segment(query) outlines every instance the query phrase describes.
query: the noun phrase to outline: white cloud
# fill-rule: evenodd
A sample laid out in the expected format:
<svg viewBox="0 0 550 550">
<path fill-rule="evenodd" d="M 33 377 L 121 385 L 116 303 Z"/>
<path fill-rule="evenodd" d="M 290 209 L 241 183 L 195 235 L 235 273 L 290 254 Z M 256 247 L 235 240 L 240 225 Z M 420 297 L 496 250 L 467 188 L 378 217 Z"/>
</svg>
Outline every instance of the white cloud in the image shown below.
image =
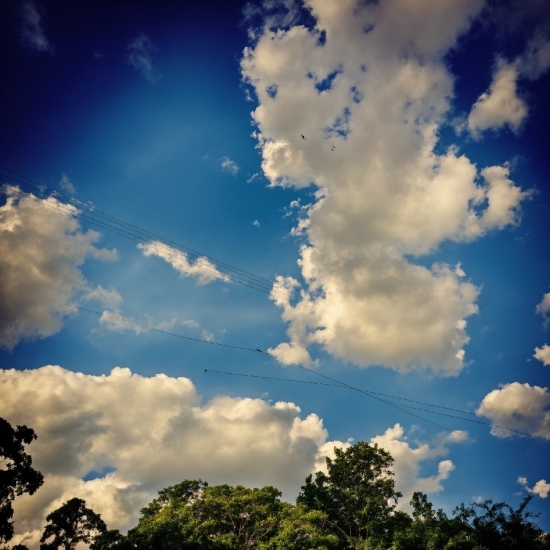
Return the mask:
<svg viewBox="0 0 550 550">
<path fill-rule="evenodd" d="M 95 243 L 101 238 L 98 233 L 91 230 L 84 233 L 75 217 L 78 209 L 64 204 L 63 211 L 58 210 L 60 203 L 54 198 L 43 200 L 32 197 L 19 197 L 18 188 L 6 186 L 7 201 L 0 209 L 0 304 L 0 346 L 11 349 L 22 340 L 47 337 L 59 331 L 63 325 L 63 317 L 76 311 L 66 304 L 77 291 L 86 289 L 88 285 L 79 268 L 88 257 L 109 260 L 116 258 L 116 251 L 96 248 Z"/>
<path fill-rule="evenodd" d="M 497 130 L 507 125 L 512 131 L 517 132 L 528 113 L 527 104 L 517 96 L 517 81 L 519 74 L 516 64 L 509 64 L 502 60 L 499 60 L 489 91 L 482 94 L 473 106 L 468 118 L 468 126 L 474 138 L 478 138 L 484 130 L 492 129 Z"/>
<path fill-rule="evenodd" d="M 526 491 L 532 494 L 535 494 L 542 498 L 547 498 L 550 491 L 550 483 L 547 483 L 546 480 L 542 479 L 535 483 L 534 487 L 529 489 L 527 477 L 519 476 L 517 482 L 521 485 L 526 489 Z"/>
<path fill-rule="evenodd" d="M 239 172 L 240 168 L 235 162 L 227 157 L 222 157 L 220 160 L 221 166 L 223 171 L 225 171 L 233 175 L 235 175 Z"/>
<path fill-rule="evenodd" d="M 206 284 L 215 280 L 230 281 L 230 277 L 219 271 L 214 264 L 204 257 L 197 258 L 194 263 L 190 263 L 185 252 L 175 249 L 161 242 L 155 241 L 145 244 L 138 244 L 137 247 L 143 251 L 144 257 L 157 256 L 163 259 L 179 272 L 182 277 L 196 277 L 198 284 Z"/>
<path fill-rule="evenodd" d="M 162 374 L 149 378 L 134 374 L 127 368 L 114 368 L 109 375 L 96 376 L 72 372 L 57 366 L 46 366 L 33 371 L 0 370 L 0 415 L 13 424 L 26 424 L 36 431 L 38 438 L 29 449 L 35 467 L 45 475 L 45 484 L 34 496 L 20 496 L 15 502 L 15 543 L 24 543 L 35 549 L 47 514 L 69 498 L 84 498 L 92 509 L 101 514 L 110 528 L 125 529 L 135 524 L 139 511 L 155 494 L 158 489 L 186 478 L 202 478 L 213 484 L 224 483 L 251 486 L 273 485 L 283 490 L 285 499 L 293 500 L 308 473 L 324 468 L 326 456 L 334 456 L 334 447 L 347 448 L 349 443 L 330 441 L 322 420 L 315 413 L 302 418 L 299 407 L 292 403 L 282 402 L 271 404 L 261 399 L 221 396 L 203 402 L 189 378 L 172 378 Z M 401 426 L 397 425 L 371 440 L 390 451 L 395 457 L 397 488 L 408 495 L 413 490 L 438 491 L 454 466 L 449 460 L 440 461 L 434 474 L 424 478 L 418 476 L 422 462 L 447 455 L 446 443 L 453 440 L 444 438 L 435 446 L 418 443 L 414 447 L 406 442 Z M 92 472 L 102 472 L 109 468 L 112 472 L 88 481 L 82 481 Z"/>
<path fill-rule="evenodd" d="M 517 83 L 520 78 L 535 80 L 550 67 L 550 42 L 547 38 L 547 30 L 539 29 L 528 44 L 524 53 L 510 63 L 501 58 L 497 60 L 493 77 L 489 90 L 481 95 L 473 106 L 468 118 L 468 127 L 474 138 L 478 139 L 484 130 L 497 130 L 507 126 L 513 131 L 517 133 L 528 114 L 528 108 L 524 100 L 517 96 Z"/>
<path fill-rule="evenodd" d="M 547 388 L 536 386 L 531 386 L 527 383 L 514 382 L 509 384 L 505 384 L 487 394 L 476 411 L 477 415 L 490 418 L 494 424 L 490 430 L 493 435 L 503 438 L 517 435 L 510 431 L 501 429 L 498 425 L 514 430 L 527 433 L 535 436 L 550 439 L 550 395 Z"/>
<path fill-rule="evenodd" d="M 507 165 L 479 169 L 454 146 L 437 155 L 438 131 L 449 115 L 454 81 L 443 58 L 484 5 L 481 0 L 455 0 L 441 4 L 422 0 L 412 3 L 389 1 L 358 4 L 354 1 L 309 0 L 304 3 L 318 22 L 313 30 L 297 25 L 270 31 L 271 20 L 258 32 L 256 45 L 246 49 L 241 64 L 244 79 L 255 89 L 259 103 L 253 116 L 262 157 L 262 169 L 272 186 L 317 186 L 315 201 L 304 212 L 292 234 L 306 237 L 299 260 L 305 284 L 296 303 L 277 301 L 289 326 L 289 340 L 273 349 L 282 361 L 299 356 L 307 363 L 309 346 L 315 342 L 337 357 L 361 365 L 382 364 L 403 371 L 420 368 L 444 375 L 456 375 L 464 365 L 464 347 L 467 343 L 466 319 L 477 312 L 478 287 L 464 279 L 465 266 L 459 272 L 439 263 L 428 268 L 415 264 L 413 257 L 431 253 L 444 241 L 470 242 L 489 232 L 518 222 L 520 203 L 529 196 L 512 182 Z M 297 2 L 285 2 L 290 13 Z M 275 289 L 287 284 L 279 278 Z"/>
<path fill-rule="evenodd" d="M 116 309 L 122 304 L 122 298 L 118 291 L 114 288 L 108 289 L 104 289 L 100 284 L 96 288 L 86 293 L 83 297 L 84 300 L 95 300 L 99 302 L 103 308 Z"/>
<path fill-rule="evenodd" d="M 142 33 L 141 33 L 132 40 L 127 46 L 128 58 L 128 62 L 147 80 L 151 83 L 157 83 L 161 78 L 153 64 L 152 55 L 157 49 L 153 44 L 149 37 Z"/>
<path fill-rule="evenodd" d="M 455 467 L 451 460 L 441 460 L 437 466 L 437 472 L 427 477 L 420 477 L 420 471 L 424 462 L 435 458 L 447 456 L 448 450 L 446 443 L 461 443 L 468 440 L 467 433 L 462 431 L 452 432 L 449 436 L 440 438 L 440 442 L 432 447 L 425 443 L 416 442 L 416 447 L 411 446 L 404 435 L 404 430 L 400 424 L 396 424 L 393 428 L 388 428 L 384 434 L 371 439 L 371 443 L 375 443 L 389 452 L 395 460 L 394 469 L 397 490 L 404 494 L 399 504 L 400 509 L 406 509 L 413 493 L 418 490 L 427 493 L 437 493 L 443 489 L 442 482 L 447 479 Z"/>
<path fill-rule="evenodd" d="M 20 14 L 22 23 L 21 28 L 21 38 L 24 45 L 38 51 L 52 53 L 54 52 L 54 47 L 46 36 L 42 27 L 41 16 L 36 7 L 34 1 L 26 1 L 21 5 Z"/>
<path fill-rule="evenodd" d="M 76 190 L 73 183 L 71 181 L 66 173 L 63 173 L 61 179 L 59 183 L 60 187 L 65 191 L 71 194 L 75 194 Z"/>
<path fill-rule="evenodd" d="M 35 429 L 38 439 L 29 450 L 33 458 L 33 465 L 45 475 L 45 486 L 33 497 L 16 499 L 15 525 L 19 536 L 13 542 L 21 542 L 24 531 L 32 531 L 31 540 L 35 546 L 44 524 L 45 515 L 64 501 L 75 496 L 86 499 L 88 505 L 101 514 L 111 528 L 127 528 L 135 522 L 140 508 L 148 502 L 161 487 L 178 482 L 185 478 L 202 478 L 211 483 L 245 484 L 249 486 L 275 485 L 283 490 L 286 498 L 293 499 L 318 458 L 319 448 L 326 442 L 327 434 L 321 419 L 314 414 L 301 418 L 299 407 L 291 403 L 268 404 L 265 400 L 222 396 L 203 402 L 189 378 L 169 378 L 162 374 L 147 378 L 132 373 L 127 368 L 115 368 L 109 375 L 95 376 L 71 372 L 60 367 L 48 366 L 36 370 L 20 371 L 0 371 L 0 387 L 3 397 L 0 407 L 0 415 L 13 424 L 27 424 Z M 91 481 L 82 480 L 91 470 L 100 472 L 108 466 L 116 471 Z"/>
<path fill-rule="evenodd" d="M 260 227 L 261 224 L 260 223 L 258 220 L 254 220 L 253 225 L 256 227 Z"/>
<path fill-rule="evenodd" d="M 544 366 L 550 366 L 550 347 L 548 344 L 544 344 L 541 348 L 535 347 L 535 352 L 533 356 L 536 359 L 542 362 Z"/>
</svg>

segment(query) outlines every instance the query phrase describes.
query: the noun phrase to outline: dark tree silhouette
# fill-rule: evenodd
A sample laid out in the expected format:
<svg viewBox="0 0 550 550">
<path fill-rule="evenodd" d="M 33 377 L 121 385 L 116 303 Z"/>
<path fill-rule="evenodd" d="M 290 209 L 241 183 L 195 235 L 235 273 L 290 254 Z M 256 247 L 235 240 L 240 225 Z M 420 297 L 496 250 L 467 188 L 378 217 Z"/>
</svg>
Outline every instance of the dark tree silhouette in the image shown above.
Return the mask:
<svg viewBox="0 0 550 550">
<path fill-rule="evenodd" d="M 37 437 L 34 430 L 24 425 L 13 429 L 10 423 L 4 419 L 0 417 L 0 462 L 3 466 L 0 470 L 0 542 L 8 542 L 13 536 L 14 530 L 12 521 L 13 513 L 12 503 L 16 496 L 20 496 L 24 493 L 34 494 L 43 483 L 43 475 L 32 467 L 32 457 L 25 452 L 24 444 L 28 445 Z"/>
<path fill-rule="evenodd" d="M 61 548 L 64 550 L 73 550 L 80 541 L 89 544 L 97 534 L 105 532 L 107 529 L 106 525 L 99 514 L 86 507 L 86 503 L 83 499 L 73 498 L 48 515 L 46 519 L 48 523 L 45 528 L 41 540 L 40 550 L 57 550 Z"/>
</svg>

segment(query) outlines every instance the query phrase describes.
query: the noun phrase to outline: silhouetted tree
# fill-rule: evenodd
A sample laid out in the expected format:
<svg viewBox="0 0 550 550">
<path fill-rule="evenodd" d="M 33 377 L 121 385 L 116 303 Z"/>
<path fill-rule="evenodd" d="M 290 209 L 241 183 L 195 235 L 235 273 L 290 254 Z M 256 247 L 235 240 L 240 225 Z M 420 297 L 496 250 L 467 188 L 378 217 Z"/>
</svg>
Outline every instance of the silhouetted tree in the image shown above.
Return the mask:
<svg viewBox="0 0 550 550">
<path fill-rule="evenodd" d="M 14 529 L 12 520 L 13 514 L 12 503 L 16 496 L 20 496 L 24 493 L 34 494 L 43 483 L 43 475 L 32 467 L 32 457 L 25 452 L 24 444 L 28 445 L 37 437 L 34 430 L 24 425 L 13 429 L 10 423 L 4 419 L 0 417 L 0 460 L 3 464 L 0 474 L 0 542 L 8 542 L 13 536 Z"/>
<path fill-rule="evenodd" d="M 105 532 L 107 528 L 100 515 L 86 507 L 86 502 L 78 498 L 73 498 L 51 513 L 45 518 L 48 522 L 41 538 L 40 550 L 56 550 L 60 548 L 67 550 L 73 550 L 79 542 L 89 543 L 97 534 Z"/>
</svg>

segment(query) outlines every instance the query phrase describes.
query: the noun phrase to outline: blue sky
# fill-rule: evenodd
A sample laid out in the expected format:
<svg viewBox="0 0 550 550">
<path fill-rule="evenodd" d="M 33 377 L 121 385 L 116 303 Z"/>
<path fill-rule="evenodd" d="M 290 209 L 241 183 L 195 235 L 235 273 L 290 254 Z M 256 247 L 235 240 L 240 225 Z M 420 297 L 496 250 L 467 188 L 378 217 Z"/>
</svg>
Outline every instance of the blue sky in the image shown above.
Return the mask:
<svg viewBox="0 0 550 550">
<path fill-rule="evenodd" d="M 202 477 L 211 483 L 274 484 L 292 501 L 306 475 L 320 466 L 333 447 L 360 440 L 377 442 L 392 452 L 405 507 L 413 490 L 424 490 L 435 504 L 449 512 L 460 503 L 487 497 L 516 504 L 530 491 L 542 527 L 548 531 L 548 442 L 495 428 L 494 424 L 550 439 L 548 386 L 550 297 L 548 155 L 549 13 L 545 3 L 453 1 L 442 11 L 425 1 L 364 3 L 305 2 L 115 2 L 5 2 L 1 9 L 0 165 L 67 196 L 77 208 L 60 212 L 60 197 L 47 191 L 38 201 L 19 194 L 21 178 L 4 170 L 0 224 L 2 317 L 0 361 L 3 396 L 0 414 L 11 422 L 33 426 L 40 437 L 29 449 L 47 482 L 34 499 L 23 497 L 15 515 L 18 540 L 35 545 L 48 511 L 74 495 L 85 499 L 114 528 L 126 529 L 157 489 L 182 479 Z M 486 425 L 409 409 L 423 419 L 347 389 L 204 372 L 210 370 L 314 381 L 323 380 L 290 364 L 297 363 L 356 387 L 465 411 Z M 142 246 L 81 219 L 75 200 L 202 254 L 199 261 L 150 240 Z M 267 279 L 271 295 L 235 283 L 218 261 Z M 177 338 L 159 330 L 206 341 L 268 351 L 266 355 Z M 68 303 L 100 312 L 75 311 Z"/>
</svg>

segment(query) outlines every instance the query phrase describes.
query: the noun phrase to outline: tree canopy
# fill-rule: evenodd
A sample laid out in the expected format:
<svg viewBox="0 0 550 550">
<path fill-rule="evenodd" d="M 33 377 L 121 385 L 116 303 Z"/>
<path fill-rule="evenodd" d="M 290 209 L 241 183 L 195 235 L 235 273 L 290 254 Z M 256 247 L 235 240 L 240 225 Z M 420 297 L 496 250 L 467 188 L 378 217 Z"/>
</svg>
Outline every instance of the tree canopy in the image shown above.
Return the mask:
<svg viewBox="0 0 550 550">
<path fill-rule="evenodd" d="M 86 507 L 86 502 L 78 498 L 73 498 L 51 513 L 46 518 L 47 523 L 40 541 L 40 550 L 57 550 L 61 548 L 64 550 L 74 550 L 79 542 L 90 543 L 96 535 L 105 532 L 107 528 L 101 517 L 92 510 Z"/>
<path fill-rule="evenodd" d="M 252 488 L 224 485 L 210 486 L 203 480 L 187 480 L 159 491 L 157 497 L 141 510 L 137 525 L 125 535 L 116 529 L 109 530 L 99 514 L 87 507 L 84 499 L 72 498 L 46 517 L 47 522 L 40 540 L 40 550 L 73 550 L 82 542 L 93 550 L 405 550 L 550 550 L 550 537 L 535 524 L 537 516 L 528 510 L 530 495 L 516 509 L 505 503 L 484 502 L 458 506 L 451 516 L 433 507 L 426 494 L 415 492 L 410 503 L 412 515 L 396 509 L 401 494 L 395 490 L 393 459 L 389 453 L 376 445 L 360 442 L 345 450 L 336 448 L 334 459 L 326 458 L 327 472 L 318 472 L 307 477 L 295 505 L 281 501 L 281 492 L 274 487 Z M 0 419 L 0 455 L 8 462 L 0 472 L 0 550 L 10 550 L 4 543 L 13 537 L 12 502 L 16 496 L 25 493 L 33 494 L 43 483 L 42 475 L 31 467 L 32 461 L 23 446 L 37 439 L 34 430 L 20 425 L 14 430 L 7 421 Z M 15 545 L 11 550 L 28 550 L 24 545 Z"/>
</svg>

